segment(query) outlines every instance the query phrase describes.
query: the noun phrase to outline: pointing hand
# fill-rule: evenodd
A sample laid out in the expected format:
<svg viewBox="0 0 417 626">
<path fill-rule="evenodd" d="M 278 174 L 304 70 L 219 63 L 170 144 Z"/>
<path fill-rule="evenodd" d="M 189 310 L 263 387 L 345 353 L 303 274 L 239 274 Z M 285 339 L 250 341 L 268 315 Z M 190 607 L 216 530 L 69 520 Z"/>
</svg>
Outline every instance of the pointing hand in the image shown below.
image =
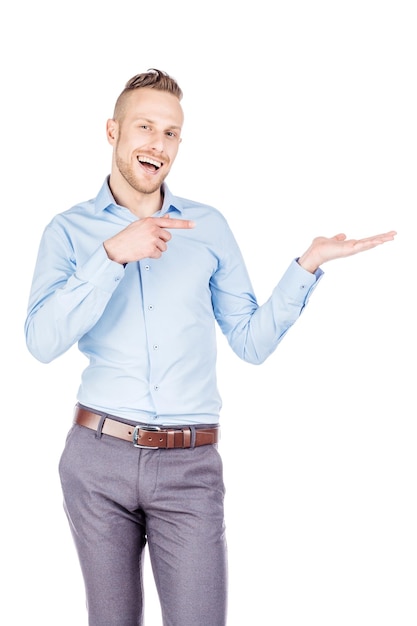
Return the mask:
<svg viewBox="0 0 417 626">
<path fill-rule="evenodd" d="M 195 222 L 188 220 L 177 219 L 166 217 L 146 217 L 132 223 L 120 232 L 104 242 L 104 247 L 110 259 L 122 264 L 140 260 L 144 258 L 160 258 L 167 249 L 167 243 L 172 236 L 168 229 L 189 229 L 195 227 Z"/>
</svg>

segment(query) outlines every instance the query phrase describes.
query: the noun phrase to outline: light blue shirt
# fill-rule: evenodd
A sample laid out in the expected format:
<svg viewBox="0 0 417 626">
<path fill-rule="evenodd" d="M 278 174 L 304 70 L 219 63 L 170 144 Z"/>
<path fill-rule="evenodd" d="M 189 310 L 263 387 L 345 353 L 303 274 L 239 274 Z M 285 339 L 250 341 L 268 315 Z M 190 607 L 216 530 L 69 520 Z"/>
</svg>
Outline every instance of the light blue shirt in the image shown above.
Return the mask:
<svg viewBox="0 0 417 626">
<path fill-rule="evenodd" d="M 242 255 L 224 216 L 215 208 L 172 195 L 164 183 L 164 206 L 155 216 L 167 215 L 195 221 L 194 229 L 172 229 L 168 249 L 160 259 L 146 259 L 124 266 L 107 258 L 103 242 L 138 218 L 127 209 L 116 204 L 106 180 L 96 198 L 77 205 L 53 218 L 45 229 L 40 244 L 29 301 L 25 330 L 28 349 L 40 362 L 49 363 L 77 343 L 90 362 L 82 374 L 77 400 L 88 407 L 135 421 L 157 424 L 203 424 L 219 422 L 221 402 L 216 379 L 216 320 L 236 355 L 248 362 L 259 365 L 273 352 L 288 330 L 299 317 L 323 272 L 309 273 L 293 260 L 265 304 L 258 305 Z"/>
</svg>

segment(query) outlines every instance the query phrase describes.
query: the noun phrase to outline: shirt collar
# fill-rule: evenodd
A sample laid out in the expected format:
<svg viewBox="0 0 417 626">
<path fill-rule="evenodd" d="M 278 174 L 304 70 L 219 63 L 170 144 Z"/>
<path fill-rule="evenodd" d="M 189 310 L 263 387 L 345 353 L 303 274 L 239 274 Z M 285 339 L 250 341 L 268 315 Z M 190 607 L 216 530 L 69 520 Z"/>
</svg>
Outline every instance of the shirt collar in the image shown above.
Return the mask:
<svg viewBox="0 0 417 626">
<path fill-rule="evenodd" d="M 118 206 L 111 192 L 109 185 L 109 176 L 107 176 L 103 183 L 103 184 L 95 199 L 95 212 L 97 214 L 107 209 L 112 206 Z M 180 198 L 174 196 L 170 191 L 166 183 L 163 183 L 162 187 L 164 195 L 164 200 L 160 212 L 157 214 L 160 216 L 164 215 L 172 211 L 176 211 L 182 214 L 183 208 Z"/>
</svg>

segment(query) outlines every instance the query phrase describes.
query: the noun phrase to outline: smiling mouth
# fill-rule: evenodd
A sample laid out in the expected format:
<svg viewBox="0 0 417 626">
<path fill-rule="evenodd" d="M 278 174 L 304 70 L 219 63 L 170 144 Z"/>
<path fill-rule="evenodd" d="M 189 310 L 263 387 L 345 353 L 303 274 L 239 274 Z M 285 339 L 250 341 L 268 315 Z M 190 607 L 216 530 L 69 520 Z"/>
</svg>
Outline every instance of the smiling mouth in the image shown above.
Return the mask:
<svg viewBox="0 0 417 626">
<path fill-rule="evenodd" d="M 154 172 L 158 170 L 162 167 L 162 163 L 153 159 L 146 157 L 138 156 L 138 160 L 143 166 L 146 170 Z"/>
</svg>

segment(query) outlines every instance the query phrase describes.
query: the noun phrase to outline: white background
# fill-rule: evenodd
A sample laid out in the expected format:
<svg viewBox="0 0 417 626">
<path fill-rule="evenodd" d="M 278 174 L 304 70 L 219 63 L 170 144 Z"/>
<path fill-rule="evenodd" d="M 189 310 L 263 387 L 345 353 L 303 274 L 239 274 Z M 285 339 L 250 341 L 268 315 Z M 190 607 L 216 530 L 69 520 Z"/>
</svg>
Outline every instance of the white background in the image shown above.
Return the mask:
<svg viewBox="0 0 417 626">
<path fill-rule="evenodd" d="M 417 560 L 415 354 L 415 237 L 417 125 L 415 2 L 400 0 L 209 1 L 111 2 L 27 0 L 3 5 L 1 18 L 2 222 L 1 233 L 3 364 L 0 424 L 2 497 L 1 530 L 2 593 L 0 622 L 8 625 L 85 626 L 84 589 L 62 504 L 57 468 L 84 363 L 76 347 L 48 366 L 36 362 L 25 349 L 23 324 L 40 233 L 53 215 L 96 195 L 110 167 L 111 150 L 105 139 L 105 123 L 127 79 L 153 66 L 171 73 L 183 87 L 186 120 L 183 142 L 168 183 L 174 193 L 214 205 L 225 214 L 242 247 L 259 301 L 264 301 L 292 258 L 302 253 L 315 235 L 341 232 L 355 239 L 396 228 L 397 240 L 369 252 L 323 266 L 326 274 L 300 319 L 265 365 L 257 367 L 239 362 L 219 335 L 219 385 L 224 401 L 221 444 L 227 489 L 226 508 L 230 566 L 229 626 L 417 626 Z M 147 563 L 146 626 L 160 626 L 158 603 Z M 262 432 L 258 443 L 244 445 L 246 429 Z"/>
</svg>

